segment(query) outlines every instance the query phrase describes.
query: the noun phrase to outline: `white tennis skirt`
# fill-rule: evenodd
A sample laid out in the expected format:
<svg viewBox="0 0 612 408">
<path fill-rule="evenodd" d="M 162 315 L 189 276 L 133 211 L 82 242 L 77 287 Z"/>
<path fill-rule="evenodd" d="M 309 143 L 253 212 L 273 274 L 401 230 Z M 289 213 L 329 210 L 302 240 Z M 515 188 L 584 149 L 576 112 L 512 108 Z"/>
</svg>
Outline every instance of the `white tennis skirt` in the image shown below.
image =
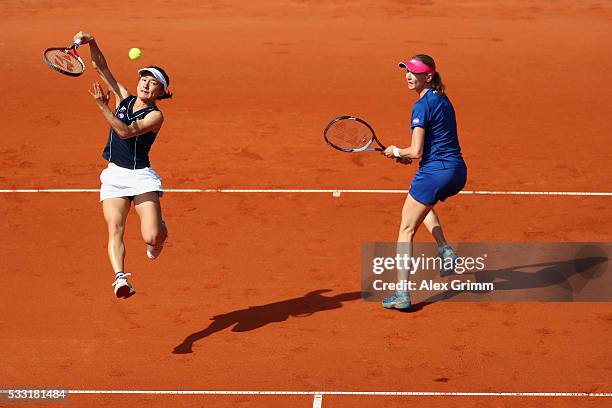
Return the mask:
<svg viewBox="0 0 612 408">
<path fill-rule="evenodd" d="M 154 191 L 159 192 L 160 197 L 163 195 L 162 180 L 152 167 L 140 169 L 128 169 L 109 163 L 107 168 L 103 170 L 100 176 L 101 185 L 100 192 L 100 201 L 110 198 L 123 197 L 131 197 Z"/>
</svg>

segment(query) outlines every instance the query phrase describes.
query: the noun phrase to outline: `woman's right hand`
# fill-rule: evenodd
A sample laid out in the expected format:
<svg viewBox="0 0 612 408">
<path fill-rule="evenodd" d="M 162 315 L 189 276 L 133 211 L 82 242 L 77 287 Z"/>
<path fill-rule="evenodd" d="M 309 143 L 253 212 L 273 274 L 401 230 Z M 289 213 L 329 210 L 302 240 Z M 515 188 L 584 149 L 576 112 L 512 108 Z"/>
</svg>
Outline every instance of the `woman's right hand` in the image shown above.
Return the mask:
<svg viewBox="0 0 612 408">
<path fill-rule="evenodd" d="M 86 44 L 93 40 L 94 40 L 94 36 L 89 33 L 81 31 L 79 31 L 74 37 L 74 41 L 79 40 L 80 40 L 81 44 Z"/>
</svg>

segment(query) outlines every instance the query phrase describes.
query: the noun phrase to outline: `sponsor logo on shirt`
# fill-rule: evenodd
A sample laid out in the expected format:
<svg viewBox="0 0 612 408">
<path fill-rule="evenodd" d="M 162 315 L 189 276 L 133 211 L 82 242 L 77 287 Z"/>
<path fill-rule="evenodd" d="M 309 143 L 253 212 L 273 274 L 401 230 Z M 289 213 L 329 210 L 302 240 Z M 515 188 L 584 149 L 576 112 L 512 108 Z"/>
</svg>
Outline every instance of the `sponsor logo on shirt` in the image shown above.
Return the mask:
<svg viewBox="0 0 612 408">
<path fill-rule="evenodd" d="M 418 124 L 420 121 L 420 119 L 418 118 L 414 118 L 412 121 L 413 124 Z"/>
</svg>

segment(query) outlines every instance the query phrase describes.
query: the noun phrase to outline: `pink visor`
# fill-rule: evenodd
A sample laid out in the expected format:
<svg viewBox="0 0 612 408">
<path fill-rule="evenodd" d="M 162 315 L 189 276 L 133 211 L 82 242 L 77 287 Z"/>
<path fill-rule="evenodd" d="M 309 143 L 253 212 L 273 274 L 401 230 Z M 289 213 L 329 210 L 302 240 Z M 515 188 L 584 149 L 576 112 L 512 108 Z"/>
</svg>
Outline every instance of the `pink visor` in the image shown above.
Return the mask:
<svg viewBox="0 0 612 408">
<path fill-rule="evenodd" d="M 434 74 L 435 70 L 424 63 L 418 60 L 413 58 L 406 62 L 400 62 L 399 65 L 401 68 L 405 68 L 409 71 L 416 74 L 427 73 Z"/>
</svg>

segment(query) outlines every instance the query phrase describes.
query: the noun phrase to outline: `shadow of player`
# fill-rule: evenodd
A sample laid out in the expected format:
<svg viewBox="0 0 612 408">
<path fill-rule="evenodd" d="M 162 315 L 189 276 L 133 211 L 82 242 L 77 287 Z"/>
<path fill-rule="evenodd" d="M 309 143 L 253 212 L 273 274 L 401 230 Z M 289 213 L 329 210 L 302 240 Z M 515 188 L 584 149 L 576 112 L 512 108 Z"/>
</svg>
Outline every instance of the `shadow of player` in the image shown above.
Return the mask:
<svg viewBox="0 0 612 408">
<path fill-rule="evenodd" d="M 485 270 L 465 275 L 473 275 L 478 283 L 494 283 L 495 291 L 527 290 L 548 287 L 557 287 L 562 290 L 551 293 L 555 298 L 548 301 L 574 301 L 574 294 L 581 292 L 590 280 L 600 277 L 607 267 L 608 258 L 603 254 L 597 254 L 593 256 L 585 256 L 564 261 L 546 262 L 516 266 L 495 270 Z M 441 301 L 450 299 L 462 293 L 476 293 L 483 294 L 487 291 L 453 290 L 449 290 L 430 297 L 422 302 L 424 306 Z M 520 269 L 532 269 L 537 268 L 536 272 L 525 272 Z M 572 277 L 572 284 L 568 281 Z"/>
<path fill-rule="evenodd" d="M 341 308 L 343 302 L 356 300 L 361 298 L 361 292 L 342 293 L 334 296 L 325 296 L 321 294 L 332 291 L 329 289 L 321 289 L 307 293 L 305 296 L 259 306 L 254 306 L 215 316 L 211 318 L 212 322 L 204 329 L 189 335 L 178 345 L 173 350 L 173 354 L 185 354 L 193 352 L 192 347 L 195 342 L 232 326 L 231 332 L 241 332 L 254 330 L 271 323 L 286 321 L 290 316 L 297 317 L 306 317 L 318 312 Z"/>
</svg>

